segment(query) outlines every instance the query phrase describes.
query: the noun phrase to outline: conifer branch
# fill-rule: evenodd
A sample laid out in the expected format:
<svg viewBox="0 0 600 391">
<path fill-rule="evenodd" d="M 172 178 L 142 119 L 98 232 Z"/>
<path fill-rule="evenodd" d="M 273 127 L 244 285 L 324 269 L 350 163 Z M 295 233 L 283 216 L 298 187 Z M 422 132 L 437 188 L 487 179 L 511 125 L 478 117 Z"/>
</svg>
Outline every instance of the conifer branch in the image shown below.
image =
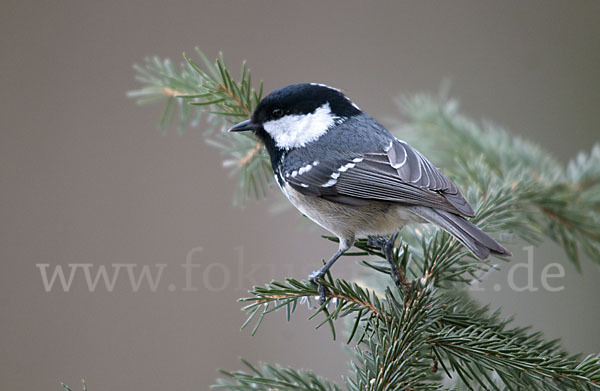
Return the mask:
<svg viewBox="0 0 600 391">
<path fill-rule="evenodd" d="M 485 389 L 600 390 L 600 356 L 592 355 L 582 359 L 568 355 L 557 341 L 547 341 L 541 334 L 525 328 L 509 327 L 510 321 L 474 303 L 463 290 L 466 285 L 476 280 L 479 273 L 492 267 L 490 260 L 482 262 L 474 258 L 451 236 L 436 228 L 419 226 L 403 228 L 401 242 L 393 251 L 393 260 L 411 288 L 405 291 L 392 284 L 377 295 L 374 290 L 326 275 L 326 303 L 315 308 L 311 301 L 318 293 L 315 283 L 290 279 L 252 288 L 249 297 L 241 299 L 248 317 L 243 328 L 254 322 L 253 334 L 267 315 L 284 309 L 288 321 L 299 305 L 307 304 L 314 309 L 312 318 L 321 316 L 318 327 L 327 324 L 336 338 L 336 324 L 340 318 L 351 317 L 347 341 L 355 346 L 351 375 L 346 380 L 347 390 L 441 390 L 444 377 L 456 389 Z M 539 147 L 490 124 L 479 125 L 459 114 L 456 101 L 419 96 L 402 100 L 401 105 L 408 121 L 398 127 L 401 135 L 434 160 L 461 189 L 477 213 L 474 223 L 501 241 L 518 238 L 536 244 L 546 238 L 554 241 L 562 247 L 570 260 L 579 265 L 581 252 L 600 264 L 600 146 L 595 146 L 589 154 L 581 154 L 564 166 Z M 222 132 L 207 133 L 208 141 L 228 156 L 224 164 L 239 173 L 239 186 L 244 198 L 251 192 L 263 195 L 271 182 L 270 164 L 265 152 L 255 138 L 245 135 L 230 136 L 222 131 L 225 124 L 247 118 L 261 99 L 262 87 L 253 90 L 250 75 L 244 63 L 239 81 L 234 81 L 221 56 L 212 64 L 198 51 L 204 65 L 203 69 L 186 55 L 186 63 L 176 70 L 169 60 L 149 59 L 143 67 L 136 67 L 137 76 L 144 87 L 130 94 L 143 101 L 167 100 L 161 124 L 166 127 L 173 122 L 176 104 L 180 107 L 180 129 L 204 112 L 208 123 Z M 247 372 L 222 372 L 228 380 L 220 380 L 217 388 L 229 390 L 338 390 L 338 386 L 311 373 L 263 365 L 258 369 L 246 362 Z M 378 272 L 389 274 L 390 268 L 380 251 L 359 240 L 355 245 L 359 250 L 345 255 L 362 257 L 371 255 L 382 259 L 363 263 Z"/>
<path fill-rule="evenodd" d="M 230 125 L 249 117 L 262 97 L 262 80 L 257 89 L 253 88 L 251 74 L 244 61 L 239 78 L 235 80 L 227 66 L 222 53 L 212 64 L 200 50 L 196 48 L 196 54 L 201 60 L 202 66 L 184 53 L 185 62 L 177 67 L 168 59 L 161 59 L 157 57 L 146 58 L 143 65 L 134 65 L 137 80 L 142 84 L 141 88 L 128 93 L 129 97 L 135 98 L 140 104 L 164 101 L 165 107 L 159 122 L 160 127 L 165 131 L 175 122 L 180 132 L 189 125 L 196 126 L 203 120 L 207 127 L 207 142 L 221 150 L 225 157 L 224 164 L 240 177 L 235 199 L 242 204 L 251 195 L 257 198 L 263 198 L 272 181 L 272 176 L 269 172 L 270 162 L 261 143 L 253 135 L 230 135 L 225 131 Z"/>
<path fill-rule="evenodd" d="M 241 371 L 234 372 L 220 371 L 227 379 L 219 379 L 218 383 L 211 388 L 215 389 L 236 390 L 242 391 L 245 390 L 268 391 L 278 390 L 287 391 L 338 391 L 340 387 L 320 377 L 309 371 L 298 371 L 291 368 L 285 368 L 263 364 L 258 368 L 246 361 L 242 360 L 243 364 L 247 367 L 249 373 Z"/>
<path fill-rule="evenodd" d="M 534 243 L 542 237 L 553 240 L 563 248 L 567 256 L 576 266 L 580 268 L 580 252 L 586 253 L 591 260 L 600 263 L 600 165 L 600 143 L 594 146 L 589 154 L 581 153 L 565 166 L 537 145 L 512 135 L 497 125 L 485 123 L 481 126 L 458 113 L 458 105 L 456 101 L 445 98 L 435 99 L 422 94 L 399 101 L 399 105 L 408 119 L 407 123 L 401 126 L 402 136 L 413 143 L 444 168 L 451 177 L 462 186 L 479 182 L 484 190 L 478 198 L 495 193 L 497 184 L 510 184 L 510 188 L 504 187 L 513 193 L 513 208 L 518 206 L 522 217 L 520 237 L 524 234 L 522 227 L 529 231 L 526 240 Z M 471 164 L 475 161 L 480 161 L 476 167 Z M 489 181 L 485 180 L 484 175 L 489 177 Z"/>
</svg>

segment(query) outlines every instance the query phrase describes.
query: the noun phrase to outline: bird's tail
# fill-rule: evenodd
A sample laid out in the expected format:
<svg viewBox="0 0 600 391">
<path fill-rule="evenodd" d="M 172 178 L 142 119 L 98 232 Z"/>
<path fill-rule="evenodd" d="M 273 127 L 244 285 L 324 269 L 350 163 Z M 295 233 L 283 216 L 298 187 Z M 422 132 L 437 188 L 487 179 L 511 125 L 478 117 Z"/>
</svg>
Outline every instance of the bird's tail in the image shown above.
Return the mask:
<svg viewBox="0 0 600 391">
<path fill-rule="evenodd" d="M 478 258 L 482 260 L 486 259 L 491 254 L 502 256 L 511 256 L 512 254 L 506 249 L 472 223 L 460 216 L 443 210 L 434 209 L 427 207 L 412 207 L 413 212 L 425 220 L 440 227 L 449 233 L 462 243 L 466 247 Z"/>
</svg>

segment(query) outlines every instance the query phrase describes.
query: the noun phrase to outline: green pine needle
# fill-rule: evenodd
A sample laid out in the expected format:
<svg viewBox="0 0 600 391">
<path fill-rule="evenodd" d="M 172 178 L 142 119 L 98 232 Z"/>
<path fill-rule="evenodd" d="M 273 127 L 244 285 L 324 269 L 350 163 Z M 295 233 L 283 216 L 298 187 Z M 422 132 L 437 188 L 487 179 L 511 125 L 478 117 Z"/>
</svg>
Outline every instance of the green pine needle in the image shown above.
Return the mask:
<svg viewBox="0 0 600 391">
<path fill-rule="evenodd" d="M 503 319 L 471 300 L 464 288 L 492 266 L 490 259 L 482 262 L 474 258 L 450 235 L 434 227 L 404 227 L 401 241 L 394 250 L 394 262 L 407 279 L 401 288 L 389 282 L 378 290 L 326 276 L 326 302 L 320 306 L 312 306 L 318 295 L 316 283 L 291 279 L 252 288 L 249 297 L 241 299 L 248 317 L 241 328 L 251 327 L 254 335 L 265 317 L 276 312 L 284 313 L 288 322 L 304 303 L 310 307 L 318 327 L 328 324 L 335 340 L 339 319 L 348 319 L 345 340 L 355 348 L 351 372 L 345 380 L 347 390 L 442 390 L 445 383 L 455 390 L 600 390 L 600 356 L 569 356 L 557 341 L 548 341 L 541 333 L 510 326 L 511 319 Z M 417 95 L 399 101 L 406 120 L 399 128 L 398 134 L 435 161 L 460 188 L 476 211 L 474 223 L 503 243 L 520 239 L 533 244 L 549 239 L 561 246 L 570 260 L 579 268 L 582 253 L 600 265 L 600 145 L 594 146 L 589 154 L 581 153 L 565 166 L 537 145 L 515 136 L 493 124 L 478 124 L 458 113 L 458 103 L 449 99 Z M 176 68 L 169 59 L 148 58 L 142 66 L 134 66 L 141 88 L 128 94 L 142 103 L 163 101 L 165 105 L 159 124 L 165 130 L 174 124 L 181 130 L 202 120 L 207 125 L 206 140 L 225 155 L 224 164 L 239 178 L 235 199 L 242 202 L 251 196 L 259 198 L 266 196 L 272 181 L 270 161 L 262 145 L 251 135 L 230 135 L 223 131 L 231 124 L 249 117 L 263 96 L 262 83 L 255 89 L 246 63 L 242 64 L 239 79 L 233 77 L 221 53 L 214 63 L 196 48 L 199 63 L 184 54 L 185 63 Z M 229 390 L 338 390 L 342 388 L 309 372 L 262 364 L 256 367 L 244 361 L 246 371 L 224 372 L 215 388 Z M 370 247 L 364 239 L 354 245 L 360 250 L 345 255 L 362 257 L 370 255 L 380 259 L 362 263 L 379 274 L 388 276 L 391 270 L 379 249 Z"/>
</svg>

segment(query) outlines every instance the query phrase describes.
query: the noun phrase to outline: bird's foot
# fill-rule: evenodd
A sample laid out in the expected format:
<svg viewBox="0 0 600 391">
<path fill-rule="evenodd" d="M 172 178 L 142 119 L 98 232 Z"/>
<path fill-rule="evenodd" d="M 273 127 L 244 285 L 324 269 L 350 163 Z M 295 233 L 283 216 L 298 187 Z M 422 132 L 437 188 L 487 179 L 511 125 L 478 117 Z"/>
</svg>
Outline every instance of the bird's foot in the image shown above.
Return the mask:
<svg viewBox="0 0 600 391">
<path fill-rule="evenodd" d="M 309 280 L 314 283 L 316 283 L 318 287 L 319 299 L 319 304 L 322 305 L 325 303 L 326 297 L 326 289 L 323 283 L 325 276 L 332 266 L 336 261 L 349 247 L 342 245 L 336 253 L 326 262 L 322 268 L 314 272 L 309 275 Z"/>
<path fill-rule="evenodd" d="M 370 247 L 381 249 L 380 250 L 388 262 L 391 264 L 393 263 L 394 254 L 393 256 L 394 244 L 399 233 L 395 233 L 389 237 L 383 236 L 369 236 L 366 244 Z"/>
<path fill-rule="evenodd" d="M 308 277 L 309 281 L 313 282 L 313 283 L 317 284 L 317 290 L 319 294 L 319 305 L 323 305 L 326 299 L 326 289 L 323 283 L 322 284 L 322 279 L 325 275 L 327 270 L 323 270 L 324 268 L 320 269 L 312 272 Z"/>
<path fill-rule="evenodd" d="M 367 239 L 367 246 L 376 248 L 383 249 L 383 248 L 389 240 L 389 238 L 384 236 L 369 236 Z"/>
<path fill-rule="evenodd" d="M 390 274 L 396 286 L 400 287 L 404 286 L 406 287 L 410 285 L 402 271 L 398 268 L 394 254 L 394 244 L 396 241 L 399 234 L 398 231 L 389 237 L 381 236 L 372 236 L 368 238 L 367 244 L 370 246 L 379 248 L 390 266 Z"/>
<path fill-rule="evenodd" d="M 384 238 L 386 239 L 382 245 L 381 248 L 382 252 L 385 256 L 387 261 L 388 261 L 395 269 L 396 265 L 393 252 L 394 248 L 394 244 L 396 241 L 399 234 L 400 233 L 396 232 L 388 238 Z"/>
</svg>

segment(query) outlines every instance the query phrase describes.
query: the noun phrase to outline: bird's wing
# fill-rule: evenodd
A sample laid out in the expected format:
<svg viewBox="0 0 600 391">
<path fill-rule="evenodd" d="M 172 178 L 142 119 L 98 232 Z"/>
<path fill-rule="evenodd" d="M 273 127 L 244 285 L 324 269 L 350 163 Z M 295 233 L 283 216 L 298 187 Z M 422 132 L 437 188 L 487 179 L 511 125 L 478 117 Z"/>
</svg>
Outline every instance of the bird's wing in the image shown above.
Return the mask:
<svg viewBox="0 0 600 391">
<path fill-rule="evenodd" d="M 394 138 L 387 147 L 377 151 L 338 157 L 329 161 L 321 161 L 292 170 L 281 173 L 285 180 L 296 190 L 304 194 L 322 197 L 334 202 L 355 205 L 365 204 L 369 200 L 375 200 L 431 207 L 470 217 L 474 217 L 474 212 L 457 187 L 416 150 L 404 142 Z"/>
</svg>

